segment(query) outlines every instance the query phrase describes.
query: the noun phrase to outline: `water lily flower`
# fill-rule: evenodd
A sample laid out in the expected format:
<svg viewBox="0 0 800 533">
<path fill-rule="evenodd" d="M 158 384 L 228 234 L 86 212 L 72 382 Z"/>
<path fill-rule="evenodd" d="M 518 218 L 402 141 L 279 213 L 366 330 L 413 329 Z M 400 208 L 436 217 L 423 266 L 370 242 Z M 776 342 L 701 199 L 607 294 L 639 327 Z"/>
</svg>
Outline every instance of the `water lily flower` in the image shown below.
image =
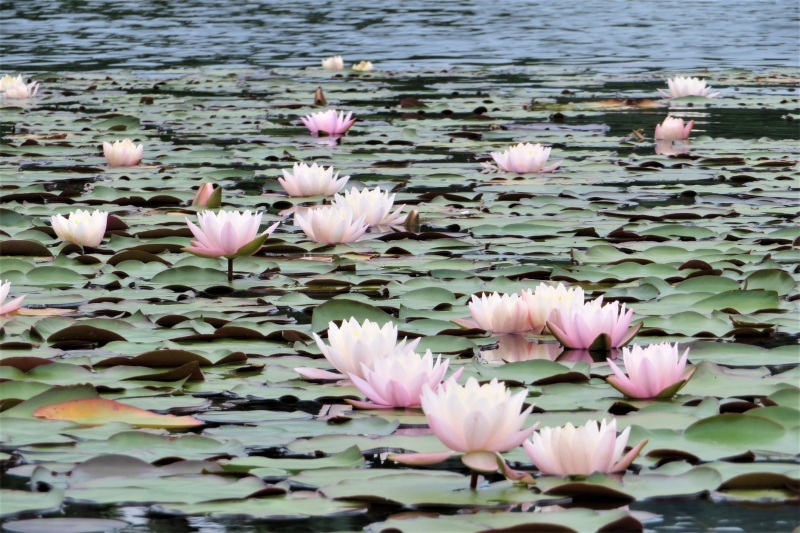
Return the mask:
<svg viewBox="0 0 800 533">
<path fill-rule="evenodd" d="M 364 379 L 364 369 L 372 369 L 375 361 L 391 354 L 398 356 L 413 353 L 421 339 L 397 341 L 398 329 L 393 323 L 387 323 L 381 326 L 367 319 L 361 324 L 352 316 L 338 328 L 334 322 L 330 322 L 327 332 L 330 345 L 326 345 L 317 333 L 313 333 L 316 342 L 325 357 L 341 374 L 313 368 L 294 368 L 299 374 L 312 379 L 340 379 L 350 376 Z"/>
<path fill-rule="evenodd" d="M 187 223 L 191 231 L 197 240 L 191 241 L 191 246 L 182 249 L 197 256 L 213 258 L 224 257 L 229 259 L 252 255 L 260 249 L 264 242 L 281 222 L 277 222 L 261 233 L 257 233 L 264 213 L 259 212 L 255 214 L 248 210 L 244 212 L 222 210 L 218 212 L 204 211 L 197 214 L 199 227 L 186 218 Z"/>
<path fill-rule="evenodd" d="M 18 297 L 8 302 L 5 301 L 10 291 L 11 285 L 10 281 L 6 281 L 0 285 L 0 315 L 8 315 L 17 311 L 20 307 L 21 303 L 27 295 L 25 295 Z"/>
<path fill-rule="evenodd" d="M 7 99 L 24 99 L 33 97 L 37 94 L 39 86 L 39 82 L 34 82 L 26 84 L 21 74 L 15 77 L 8 75 L 3 76 L 0 80 L 0 91 Z"/>
<path fill-rule="evenodd" d="M 352 66 L 352 69 L 358 71 L 371 71 L 375 69 L 371 61 L 366 61 L 362 60 Z"/>
<path fill-rule="evenodd" d="M 554 171 L 560 166 L 561 161 L 546 167 L 545 166 L 551 151 L 551 147 L 545 147 L 540 144 L 521 143 L 508 149 L 503 152 L 491 152 L 491 156 L 501 169 L 510 172 L 523 173 L 545 173 Z"/>
<path fill-rule="evenodd" d="M 314 163 L 310 166 L 304 163 L 295 163 L 291 173 L 284 169 L 282 178 L 277 179 L 289 196 L 296 197 L 304 197 L 320 195 L 330 196 L 340 191 L 349 180 L 349 176 L 338 178 L 338 172 L 334 175 L 332 166 L 327 168 Z"/>
<path fill-rule="evenodd" d="M 424 385 L 435 391 L 442 383 L 449 364 L 449 359 L 442 360 L 441 355 L 434 361 L 431 351 L 427 350 L 422 357 L 417 352 L 394 351 L 383 357 L 374 358 L 370 367 L 362 363 L 362 377 L 353 373 L 347 374 L 353 383 L 372 403 L 360 401 L 347 400 L 352 406 L 368 409 L 388 409 L 396 407 L 409 408 L 419 407 Z M 455 382 L 463 371 L 462 367 L 447 382 Z"/>
<path fill-rule="evenodd" d="M 343 111 L 338 112 L 334 109 L 330 109 L 324 112 L 313 113 L 301 118 L 302 121 L 313 135 L 326 134 L 332 136 L 343 135 L 353 125 L 356 119 L 352 117 L 352 112 L 348 112 L 346 116 Z"/>
<path fill-rule="evenodd" d="M 50 218 L 52 227 L 59 239 L 65 242 L 70 242 L 80 246 L 95 247 L 100 244 L 104 236 L 107 224 L 108 212 L 96 210 L 91 213 L 87 210 L 85 211 L 79 209 L 70 213 L 67 218 L 59 214 L 53 216 Z"/>
<path fill-rule="evenodd" d="M 656 126 L 654 138 L 657 140 L 665 140 L 669 141 L 678 140 L 684 140 L 688 138 L 693 127 L 694 121 L 692 120 L 685 124 L 684 123 L 683 119 L 670 117 L 669 116 L 664 119 L 662 124 Z"/>
<path fill-rule="evenodd" d="M 531 329 L 534 334 L 539 334 L 545 329 L 547 321 L 555 309 L 568 309 L 576 305 L 584 305 L 584 290 L 580 287 L 574 287 L 566 288 L 561 282 L 555 287 L 545 283 L 540 283 L 533 292 L 529 289 L 521 291 L 522 297 L 528 309 L 528 316 Z"/>
<path fill-rule="evenodd" d="M 103 149 L 105 157 L 111 167 L 123 167 L 136 165 L 141 161 L 143 152 L 143 143 L 137 146 L 128 138 L 113 143 L 103 142 Z"/>
<path fill-rule="evenodd" d="M 497 336 L 497 347 L 492 350 L 482 350 L 480 353 L 480 359 L 488 362 L 502 362 L 507 363 L 541 359 L 554 361 L 563 351 L 562 345 L 555 343 L 540 343 L 528 340 L 524 335 L 516 334 L 504 334 Z"/>
<path fill-rule="evenodd" d="M 294 213 L 295 225 L 299 226 L 313 242 L 326 244 L 349 243 L 356 242 L 365 233 L 369 226 L 365 222 L 365 213 L 357 216 L 348 208 L 343 208 L 335 206 L 328 206 L 319 208 L 310 209 L 304 214 Z"/>
<path fill-rule="evenodd" d="M 481 385 L 471 376 L 463 387 L 449 381 L 435 390 L 425 387 L 422 393 L 421 404 L 431 430 L 451 451 L 463 453 L 462 462 L 474 470 L 481 472 L 495 472 L 502 461 L 498 454 L 519 446 L 534 430 L 536 426 L 523 429 L 527 415 L 531 412 L 532 406 L 522 411 L 523 404 L 527 396 L 527 389 L 513 394 L 501 383 L 494 379 L 489 383 Z M 394 456 L 409 464 L 424 464 L 447 458 L 452 452 L 427 454 L 408 454 L 405 458 Z"/>
<path fill-rule="evenodd" d="M 488 296 L 484 294 L 481 296 L 473 295 L 468 305 L 469 310 L 477 326 L 484 330 L 499 334 L 512 333 L 523 333 L 530 330 L 528 307 L 520 294 L 504 295 L 495 292 Z"/>
<path fill-rule="evenodd" d="M 679 76 L 668 79 L 669 93 L 659 88 L 658 91 L 666 98 L 678 98 L 688 96 L 693 96 L 713 98 L 720 94 L 719 92 L 710 93 L 712 87 L 707 87 L 705 80 L 694 77 L 688 77 Z"/>
<path fill-rule="evenodd" d="M 192 206 L 201 207 L 217 207 L 221 204 L 222 188 L 210 182 L 206 182 L 200 186 L 191 204 Z"/>
<path fill-rule="evenodd" d="M 371 226 L 381 226 L 402 225 L 407 217 L 399 212 L 406 206 L 402 205 L 392 212 L 395 195 L 376 187 L 375 189 L 363 189 L 359 190 L 352 188 L 343 194 L 335 194 L 332 204 L 342 209 L 350 209 L 356 216 L 365 215 L 365 223 Z"/>
<path fill-rule="evenodd" d="M 602 349 L 617 348 L 625 345 L 632 339 L 641 327 L 641 323 L 630 328 L 633 311 L 626 309 L 626 305 L 615 302 L 603 304 L 602 296 L 594 300 L 563 309 L 556 309 L 551 315 L 546 326 L 561 344 L 568 348 L 597 350 Z"/>
<path fill-rule="evenodd" d="M 643 348 L 635 344 L 631 349 L 623 348 L 622 357 L 627 375 L 610 359 L 608 360 L 614 375 L 607 378 L 608 383 L 628 397 L 641 399 L 654 398 L 667 398 L 671 397 L 686 384 L 696 367 L 685 370 L 689 349 L 685 350 L 682 356 L 679 355 L 678 344 L 665 343 L 655 344 Z"/>
<path fill-rule="evenodd" d="M 539 470 L 544 474 L 558 476 L 582 475 L 587 476 L 595 472 L 604 473 L 622 472 L 629 466 L 646 444 L 647 440 L 642 441 L 622 457 L 630 431 L 629 426 L 617 437 L 615 418 L 608 424 L 604 418 L 599 425 L 596 420 L 591 420 L 584 425 L 576 428 L 571 424 L 557 428 L 545 427 L 533 434 L 532 440 L 523 442 L 523 447 Z"/>
<path fill-rule="evenodd" d="M 344 63 L 343 59 L 341 55 L 336 55 L 322 60 L 321 64 L 323 69 L 328 70 L 340 70 L 344 68 Z"/>
</svg>

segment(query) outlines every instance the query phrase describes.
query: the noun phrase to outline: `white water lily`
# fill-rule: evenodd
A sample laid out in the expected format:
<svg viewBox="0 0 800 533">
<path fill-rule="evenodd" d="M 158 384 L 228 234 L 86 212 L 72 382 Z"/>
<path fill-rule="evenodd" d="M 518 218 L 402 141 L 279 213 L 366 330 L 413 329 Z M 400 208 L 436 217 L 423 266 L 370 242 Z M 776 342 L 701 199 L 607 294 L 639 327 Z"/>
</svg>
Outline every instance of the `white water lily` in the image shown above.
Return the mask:
<svg viewBox="0 0 800 533">
<path fill-rule="evenodd" d="M 59 214 L 52 216 L 51 221 L 52 227 L 59 239 L 65 242 L 70 242 L 80 246 L 96 247 L 100 244 L 104 236 L 107 224 L 108 212 L 96 210 L 91 213 L 87 210 L 78 210 L 70 213 L 67 218 Z"/>
<path fill-rule="evenodd" d="M 545 166 L 551 151 L 551 147 L 545 147 L 540 144 L 521 143 L 511 147 L 502 152 L 492 152 L 490 154 L 500 169 L 510 172 L 523 173 L 545 173 L 554 171 L 560 166 L 561 162 L 555 163 L 549 166 Z"/>
<path fill-rule="evenodd" d="M 104 155 L 110 166 L 117 167 L 124 167 L 136 165 L 141 161 L 143 153 L 143 144 L 136 145 L 130 139 L 126 139 L 112 143 L 108 142 L 103 142 Z"/>
<path fill-rule="evenodd" d="M 398 330 L 396 326 L 389 322 L 381 326 L 367 319 L 362 324 L 352 317 L 339 326 L 330 321 L 327 332 L 329 345 L 325 344 L 321 337 L 315 333 L 313 335 L 318 346 L 329 363 L 341 373 L 341 375 L 310 368 L 294 369 L 305 376 L 315 379 L 339 379 L 349 376 L 364 377 L 364 369 L 371 369 L 375 360 L 394 354 L 404 354 L 413 353 L 420 339 L 397 341 Z"/>
<path fill-rule="evenodd" d="M 358 71 L 370 71 L 374 70 L 374 66 L 372 62 L 368 61 L 362 60 L 352 66 L 352 69 Z"/>
<path fill-rule="evenodd" d="M 503 295 L 496 292 L 489 295 L 484 294 L 481 296 L 473 295 L 468 305 L 472 317 L 479 328 L 499 334 L 510 333 L 523 333 L 530 330 L 528 307 L 520 294 Z"/>
<path fill-rule="evenodd" d="M 277 179 L 289 196 L 296 197 L 304 197 L 320 195 L 329 196 L 336 193 L 342 189 L 349 179 L 349 175 L 338 178 L 339 172 L 334 173 L 333 166 L 326 168 L 315 163 L 310 166 L 304 163 L 294 163 L 291 173 L 284 169 L 282 178 Z"/>
<path fill-rule="evenodd" d="M 341 55 L 337 55 L 324 59 L 321 62 L 322 68 L 326 70 L 339 70 L 343 69 L 344 65 L 343 59 Z"/>
<path fill-rule="evenodd" d="M 584 426 L 576 427 L 569 423 L 565 426 L 556 428 L 544 427 L 533 434 L 532 440 L 523 442 L 523 446 L 533 462 L 542 473 L 555 476 L 588 475 L 596 472 L 609 473 L 624 471 L 632 462 L 647 442 L 646 440 L 639 443 L 626 455 L 622 457 L 630 431 L 630 425 L 617 438 L 615 418 L 608 424 L 604 418 L 599 425 L 595 420 L 588 421 Z"/>
<path fill-rule="evenodd" d="M 296 212 L 294 216 L 295 224 L 300 227 L 313 242 L 326 244 L 349 243 L 355 242 L 365 233 L 369 226 L 365 222 L 365 214 L 356 216 L 351 209 L 335 206 L 328 206 L 310 209 L 305 213 Z"/>
<path fill-rule="evenodd" d="M 540 283 L 533 292 L 529 289 L 521 291 L 522 297 L 527 307 L 530 326 L 533 333 L 538 334 L 545 329 L 547 321 L 556 309 L 566 310 L 576 305 L 583 306 L 585 293 L 581 287 L 566 287 L 561 283 L 554 287 L 545 283 Z"/>
<path fill-rule="evenodd" d="M 332 205 L 344 209 L 350 209 L 356 216 L 365 215 L 365 223 L 371 226 L 381 226 L 400 225 L 405 222 L 406 216 L 400 213 L 404 205 L 402 205 L 392 212 L 395 195 L 376 187 L 375 189 L 364 189 L 358 190 L 353 188 L 342 194 L 335 194 Z"/>
<path fill-rule="evenodd" d="M 37 94 L 39 86 L 39 82 L 32 82 L 26 84 L 21 74 L 15 77 L 8 75 L 3 76 L 0 80 L 0 92 L 6 99 L 24 99 L 33 97 Z"/>
<path fill-rule="evenodd" d="M 694 77 L 688 77 L 678 76 L 667 80 L 669 92 L 659 89 L 657 90 L 666 98 L 677 98 L 689 96 L 693 96 L 713 98 L 720 94 L 719 92 L 711 93 L 712 88 L 707 86 L 705 80 Z"/>
</svg>

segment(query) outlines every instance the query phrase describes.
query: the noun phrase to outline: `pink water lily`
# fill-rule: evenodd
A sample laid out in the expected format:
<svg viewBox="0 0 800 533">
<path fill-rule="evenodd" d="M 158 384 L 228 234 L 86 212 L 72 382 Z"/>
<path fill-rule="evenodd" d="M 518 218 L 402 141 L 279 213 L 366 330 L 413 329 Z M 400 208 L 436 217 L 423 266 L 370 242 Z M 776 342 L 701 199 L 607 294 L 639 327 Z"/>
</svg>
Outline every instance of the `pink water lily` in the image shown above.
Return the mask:
<svg viewBox="0 0 800 533">
<path fill-rule="evenodd" d="M 263 214 L 259 212 L 254 214 L 248 210 L 244 212 L 222 210 L 218 212 L 204 211 L 198 214 L 198 227 L 186 218 L 187 223 L 196 240 L 191 241 L 191 246 L 182 249 L 185 251 L 203 257 L 225 257 L 229 259 L 252 255 L 260 249 L 264 242 L 280 223 L 275 223 L 261 233 L 258 232 Z"/>
<path fill-rule="evenodd" d="M 338 112 L 332 108 L 324 112 L 313 113 L 301 118 L 302 121 L 313 135 L 317 135 L 324 134 L 332 136 L 343 135 L 353 125 L 356 119 L 352 117 L 352 112 L 348 112 L 346 116 L 343 111 Z"/>
<path fill-rule="evenodd" d="M 496 292 L 489 295 L 473 295 L 468 305 L 471 314 L 476 326 L 481 329 L 499 334 L 512 333 L 523 333 L 530 330 L 530 325 L 528 317 L 528 307 L 520 294 L 502 295 Z"/>
<path fill-rule="evenodd" d="M 6 281 L 0 285 L 0 315 L 8 315 L 18 311 L 26 295 L 18 297 L 8 302 L 4 302 L 7 298 L 11 288 L 11 282 Z"/>
<path fill-rule="evenodd" d="M 318 334 L 313 333 L 317 345 L 330 364 L 342 374 L 313 368 L 300 367 L 295 369 L 299 374 L 312 379 L 342 379 L 348 376 L 364 378 L 364 370 L 373 368 L 374 361 L 392 354 L 400 356 L 413 353 L 420 339 L 397 341 L 398 327 L 389 322 L 381 326 L 367 319 L 362 324 L 352 317 L 338 326 L 333 322 L 329 323 L 327 334 L 330 345 L 325 344 Z"/>
<path fill-rule="evenodd" d="M 684 140 L 688 138 L 693 127 L 694 121 L 692 120 L 684 124 L 683 119 L 667 116 L 664 120 L 662 124 L 656 125 L 654 138 L 658 141 L 659 140 L 673 141 L 674 140 Z"/>
<path fill-rule="evenodd" d="M 350 209 L 356 216 L 365 215 L 364 222 L 371 226 L 384 226 L 401 225 L 405 222 L 406 216 L 400 213 L 404 205 L 399 206 L 396 210 L 392 212 L 395 195 L 376 187 L 375 189 L 350 189 L 343 194 L 335 194 L 332 204 L 341 209 Z"/>
<path fill-rule="evenodd" d="M 672 396 L 682 388 L 690 378 L 696 367 L 686 370 L 689 348 L 680 356 L 677 344 L 662 343 L 650 345 L 645 348 L 635 344 L 632 348 L 623 348 L 622 355 L 625 373 L 609 358 L 608 362 L 615 375 L 607 377 L 608 383 L 628 397 L 641 399 L 652 398 L 667 398 Z"/>
<path fill-rule="evenodd" d="M 102 241 L 106 230 L 107 224 L 108 212 L 96 210 L 91 212 L 78 209 L 70 213 L 67 218 L 59 214 L 51 217 L 51 221 L 52 227 L 59 239 L 65 242 L 70 242 L 80 246 L 95 247 L 99 245 Z"/>
<path fill-rule="evenodd" d="M 25 99 L 34 97 L 37 94 L 39 86 L 39 82 L 26 83 L 21 75 L 14 77 L 9 75 L 5 75 L 0 80 L 0 95 L 1 95 L 8 99 Z"/>
<path fill-rule="evenodd" d="M 143 144 L 135 145 L 131 140 L 126 138 L 126 139 L 112 143 L 108 142 L 103 142 L 103 149 L 105 157 L 111 167 L 124 167 L 137 165 L 141 161 L 143 153 Z"/>
<path fill-rule="evenodd" d="M 191 205 L 197 207 L 218 207 L 221 203 L 222 191 L 221 187 L 209 182 L 206 182 L 201 185 L 196 193 Z"/>
<path fill-rule="evenodd" d="M 693 96 L 713 98 L 720 94 L 719 92 L 710 93 L 711 87 L 707 86 L 705 80 L 694 77 L 689 77 L 677 76 L 667 80 L 669 92 L 659 89 L 659 93 L 666 98 L 678 98 L 688 96 Z"/>
<path fill-rule="evenodd" d="M 566 287 L 560 282 L 556 287 L 545 283 L 540 283 L 534 290 L 528 289 L 521 292 L 522 297 L 527 307 L 529 323 L 531 330 L 534 334 L 540 334 L 546 327 L 546 322 L 556 309 L 567 310 L 574 306 L 583 305 L 585 296 L 582 287 Z"/>
<path fill-rule="evenodd" d="M 571 424 L 558 428 L 544 427 L 533 434 L 532 440 L 523 442 L 523 447 L 539 470 L 544 474 L 558 476 L 582 475 L 587 476 L 593 473 L 612 473 L 625 471 L 646 444 L 647 440 L 642 441 L 622 457 L 631 428 L 629 426 L 617 437 L 615 418 L 608 424 L 604 418 L 600 424 L 592 419 L 584 425 L 576 428 Z"/>
<path fill-rule="evenodd" d="M 350 209 L 334 205 L 310 209 L 305 213 L 296 212 L 294 216 L 295 224 L 300 227 L 313 242 L 327 244 L 350 243 L 358 241 L 369 227 L 365 222 L 366 214 L 357 215 Z"/>
<path fill-rule="evenodd" d="M 304 163 L 294 163 L 291 173 L 284 169 L 282 178 L 277 179 L 289 196 L 296 197 L 304 197 L 320 195 L 329 196 L 334 194 L 341 190 L 348 181 L 349 176 L 338 177 L 339 173 L 334 174 L 332 166 L 326 168 L 315 163 L 310 166 Z"/>
<path fill-rule="evenodd" d="M 557 162 L 549 166 L 545 166 L 551 151 L 551 147 L 546 147 L 540 144 L 521 143 L 507 149 L 505 152 L 492 152 L 490 154 L 500 169 L 510 172 L 523 173 L 545 173 L 554 171 L 560 166 L 561 162 Z"/>
<path fill-rule="evenodd" d="M 558 309 L 554 311 L 547 323 L 548 328 L 558 341 L 567 348 L 582 349 L 604 349 L 617 348 L 629 343 L 641 327 L 641 323 L 630 328 L 633 311 L 626 308 L 625 304 L 621 305 L 617 302 L 603 304 L 602 297 L 565 309 Z"/>
<path fill-rule="evenodd" d="M 353 383 L 372 403 L 352 400 L 345 400 L 355 407 L 369 409 L 387 409 L 396 407 L 409 408 L 420 407 L 422 389 L 426 386 L 435 391 L 442 383 L 449 364 L 449 359 L 442 360 L 441 355 L 434 361 L 431 351 L 427 350 L 422 357 L 417 352 L 394 351 L 383 357 L 374 358 L 371 368 L 363 363 L 361 376 L 351 373 L 347 375 Z M 460 368 L 447 382 L 455 382 L 464 370 Z"/>
</svg>

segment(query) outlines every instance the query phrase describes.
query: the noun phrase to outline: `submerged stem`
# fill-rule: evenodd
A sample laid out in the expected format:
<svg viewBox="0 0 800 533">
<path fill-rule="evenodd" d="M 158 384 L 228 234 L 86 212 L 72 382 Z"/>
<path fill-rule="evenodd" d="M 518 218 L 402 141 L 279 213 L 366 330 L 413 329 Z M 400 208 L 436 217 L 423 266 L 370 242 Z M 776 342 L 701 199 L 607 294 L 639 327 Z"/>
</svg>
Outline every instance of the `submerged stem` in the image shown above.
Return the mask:
<svg viewBox="0 0 800 533">
<path fill-rule="evenodd" d="M 471 473 L 470 488 L 470 489 L 474 490 L 477 488 L 478 478 L 478 473 L 474 471 Z"/>
<path fill-rule="evenodd" d="M 232 284 L 233 278 L 233 258 L 228 258 L 228 282 Z"/>
</svg>

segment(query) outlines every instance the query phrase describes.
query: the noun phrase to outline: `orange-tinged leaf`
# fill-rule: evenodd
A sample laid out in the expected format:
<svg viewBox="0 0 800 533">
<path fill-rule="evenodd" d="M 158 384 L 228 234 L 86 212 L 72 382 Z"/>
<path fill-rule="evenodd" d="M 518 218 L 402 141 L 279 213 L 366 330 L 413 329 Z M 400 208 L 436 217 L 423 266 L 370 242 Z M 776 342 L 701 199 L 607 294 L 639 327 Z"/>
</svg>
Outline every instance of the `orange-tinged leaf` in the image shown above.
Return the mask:
<svg viewBox="0 0 800 533">
<path fill-rule="evenodd" d="M 89 398 L 38 407 L 34 412 L 34 416 L 41 418 L 56 420 L 67 420 L 86 425 L 100 425 L 113 422 L 125 422 L 141 428 L 187 428 L 202 425 L 203 422 L 190 416 L 161 415 L 129 405 L 106 399 L 98 398 Z"/>
</svg>

